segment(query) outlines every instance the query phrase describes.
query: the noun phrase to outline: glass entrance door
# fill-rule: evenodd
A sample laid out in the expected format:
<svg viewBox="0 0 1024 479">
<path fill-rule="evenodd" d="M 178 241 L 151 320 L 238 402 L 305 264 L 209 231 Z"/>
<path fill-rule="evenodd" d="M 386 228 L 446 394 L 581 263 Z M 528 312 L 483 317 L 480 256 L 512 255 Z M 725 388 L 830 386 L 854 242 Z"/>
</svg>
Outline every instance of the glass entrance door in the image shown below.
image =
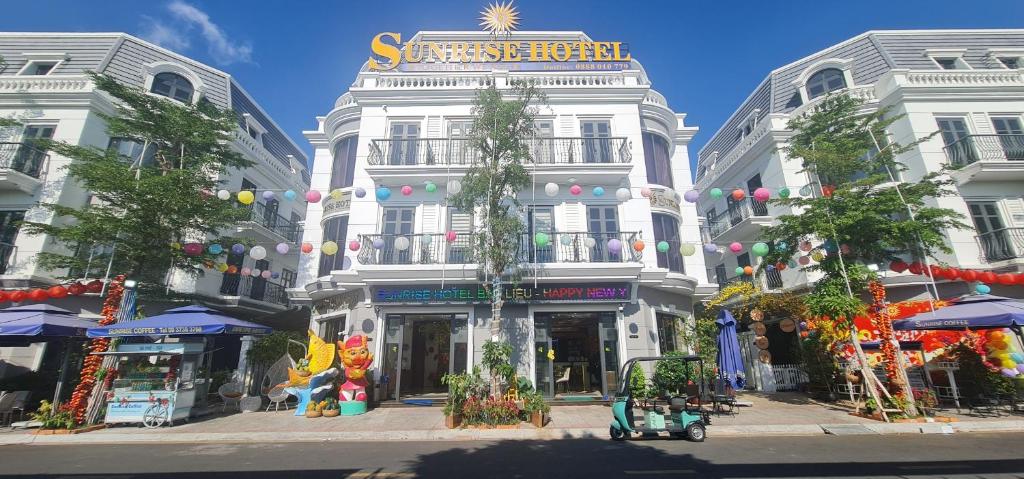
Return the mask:
<svg viewBox="0 0 1024 479">
<path fill-rule="evenodd" d="M 391 314 L 386 317 L 383 359 L 381 378 L 385 399 L 392 400 L 413 396 L 443 394 L 447 391 L 441 380 L 446 373 L 461 373 L 467 371 L 469 328 L 467 314 L 447 314 L 417 315 Z"/>
<path fill-rule="evenodd" d="M 588 396 L 598 400 L 605 397 L 618 386 L 619 358 L 615 312 L 595 312 L 591 313 L 539 313 L 534 316 L 535 388 L 545 396 L 558 398 Z"/>
</svg>

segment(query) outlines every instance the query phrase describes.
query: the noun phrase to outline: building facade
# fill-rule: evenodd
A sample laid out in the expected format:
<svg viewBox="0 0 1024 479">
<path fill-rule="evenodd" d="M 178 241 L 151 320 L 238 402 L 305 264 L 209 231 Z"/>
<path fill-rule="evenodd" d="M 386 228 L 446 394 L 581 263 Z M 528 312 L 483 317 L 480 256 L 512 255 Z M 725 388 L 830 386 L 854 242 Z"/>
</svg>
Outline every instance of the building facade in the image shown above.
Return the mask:
<svg viewBox="0 0 1024 479">
<path fill-rule="evenodd" d="M 71 160 L 35 147 L 32 140 L 43 138 L 118 150 L 130 161 L 139 161 L 144 145 L 108 136 L 101 114 L 115 113 L 111 97 L 96 89 L 85 73 L 91 71 L 108 74 L 125 83 L 166 98 L 185 103 L 207 102 L 237 112 L 239 121 L 232 146 L 255 164 L 250 169 L 229 171 L 221 179 L 226 190 L 306 191 L 309 181 L 305 155 L 229 74 L 123 33 L 0 33 L 0 116 L 16 120 L 22 125 L 0 130 L 0 283 L 5 288 L 45 287 L 58 283 L 60 277 L 69 276 L 87 279 L 107 277 L 107 259 L 97 259 L 87 271 L 49 271 L 38 266 L 34 258 L 41 251 L 109 258 L 110 245 L 95 245 L 92 250 L 72 251 L 44 235 L 30 236 L 19 231 L 17 223 L 23 219 L 44 222 L 60 221 L 36 205 L 45 201 L 79 209 L 93 201 L 90 194 L 73 181 L 63 168 Z M 174 273 L 169 280 L 170 290 L 196 295 L 207 303 L 253 316 L 282 311 L 289 307 L 285 288 L 293 286 L 297 275 L 299 227 L 305 215 L 304 203 L 260 200 L 252 205 L 252 217 L 224 234 L 250 238 L 259 244 L 296 243 L 291 255 L 280 255 L 270 246 L 268 258 L 258 263 L 249 258 L 229 258 L 234 264 L 278 272 L 278 280 L 228 275 L 211 270 L 199 278 Z M 82 302 L 69 297 L 59 306 L 99 314 L 100 298 L 85 298 Z M 36 363 L 41 355 L 26 348 L 4 349 L 10 354 L 28 355 Z M 8 356 L 6 363 L 18 362 Z"/>
<path fill-rule="evenodd" d="M 935 259 L 954 267 L 1019 273 L 1024 265 L 1024 173 L 1024 80 L 1020 68 L 1024 55 L 1024 30 L 870 31 L 772 71 L 726 121 L 700 151 L 696 175 L 696 189 L 701 192 L 699 210 L 706 223 L 705 240 L 720 245 L 741 242 L 744 253 L 718 252 L 705 255 L 710 274 L 721 286 L 739 280 L 752 280 L 763 290 L 802 291 L 819 278 L 795 268 L 764 273 L 754 278 L 734 275 L 737 266 L 757 266 L 748 251 L 759 238 L 759 229 L 772 224 L 778 216 L 793 212 L 789 208 L 755 201 L 751 193 L 762 186 L 774 192 L 786 186 L 795 195 L 814 194 L 809 175 L 801 172 L 800 159 L 788 158 L 782 148 L 788 144 L 787 121 L 812 110 L 827 94 L 843 92 L 864 100 L 867 111 L 890 107 L 893 115 L 905 115 L 890 126 L 888 136 L 904 145 L 939 133 L 896 158 L 908 168 L 899 175 L 911 183 L 946 166 L 952 166 L 957 195 L 931 200 L 931 205 L 956 210 L 974 229 L 946 231 L 946 243 L 954 252 Z M 878 265 L 892 300 L 928 297 L 927 277 L 888 271 L 888 265 Z M 936 280 L 939 296 L 946 298 L 967 292 L 973 285 L 960 281 Z M 708 196 L 709 190 L 716 187 L 728 192 L 739 187 L 749 194 L 743 201 L 733 201 L 728 194 L 716 201 Z M 1021 287 L 993 285 L 993 294 L 1023 297 Z"/>
<path fill-rule="evenodd" d="M 506 286 L 500 336 L 511 343 L 518 376 L 529 378 L 547 395 L 581 394 L 600 398 L 617 387 L 619 367 L 628 358 L 681 349 L 677 329 L 691 317 L 695 300 L 718 288 L 708 283 L 702 256 L 682 256 L 682 243 L 699 243 L 697 210 L 677 193 L 692 188 L 687 145 L 698 129 L 684 124 L 685 115 L 674 113 L 623 45 L 602 47 L 620 61 L 561 61 L 529 49 L 557 45 L 566 53 L 572 45 L 594 45 L 583 32 L 513 32 L 489 60 L 485 51 L 495 37 L 482 32 L 419 32 L 401 50 L 375 49 L 402 60 L 381 69 L 382 56 L 371 57 L 329 112 L 317 118 L 317 129 L 304 133 L 313 146 L 312 190 L 331 192 L 320 204 L 309 204 L 303 240 L 316 248 L 302 259 L 299 287 L 291 291 L 293 301 L 309 303 L 312 309 L 311 328 L 328 341 L 354 334 L 368 334 L 377 358 L 378 400 L 446 392 L 440 380 L 444 373 L 464 371 L 480 361 L 484 341 L 491 339 L 491 312 L 476 254 L 474 234 L 485 219 L 477 212 L 459 211 L 446 202 L 478 155 L 467 141 L 476 91 L 492 86 L 507 94 L 513 81 L 532 81 L 547 97 L 537 117 L 528 168 L 533 186 L 519 194 L 528 230 L 520 240 L 515 282 Z M 330 240 L 342 246 L 336 255 L 324 255 L 319 247 Z M 538 232 L 548 235 L 551 243 L 540 246 L 533 240 Z M 514 55 L 518 46 L 524 60 L 500 58 L 501 52 Z M 655 251 L 661 240 L 670 244 L 667 252 Z"/>
</svg>

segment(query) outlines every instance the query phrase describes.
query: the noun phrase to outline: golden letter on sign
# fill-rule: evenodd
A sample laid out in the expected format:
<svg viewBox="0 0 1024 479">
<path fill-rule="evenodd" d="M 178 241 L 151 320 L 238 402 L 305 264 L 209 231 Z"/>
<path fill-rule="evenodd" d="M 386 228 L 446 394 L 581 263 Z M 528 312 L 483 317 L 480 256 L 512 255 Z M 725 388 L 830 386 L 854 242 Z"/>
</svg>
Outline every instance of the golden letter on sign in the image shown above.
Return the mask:
<svg viewBox="0 0 1024 479">
<path fill-rule="evenodd" d="M 622 42 L 611 42 L 613 50 L 613 61 L 630 61 L 631 57 L 630 53 L 626 53 L 625 58 L 621 54 L 621 48 Z"/>
<path fill-rule="evenodd" d="M 375 36 L 371 43 L 371 52 L 375 55 L 388 59 L 389 63 L 385 65 L 380 64 L 372 55 L 368 62 L 370 70 L 389 70 L 397 67 L 401 59 L 401 51 L 395 46 L 401 43 L 401 34 L 392 32 L 384 32 Z M 394 41 L 394 45 L 388 44 L 382 40 L 386 37 Z"/>
<path fill-rule="evenodd" d="M 612 60 L 608 52 L 609 42 L 594 42 L 594 61 L 607 61 Z"/>
</svg>

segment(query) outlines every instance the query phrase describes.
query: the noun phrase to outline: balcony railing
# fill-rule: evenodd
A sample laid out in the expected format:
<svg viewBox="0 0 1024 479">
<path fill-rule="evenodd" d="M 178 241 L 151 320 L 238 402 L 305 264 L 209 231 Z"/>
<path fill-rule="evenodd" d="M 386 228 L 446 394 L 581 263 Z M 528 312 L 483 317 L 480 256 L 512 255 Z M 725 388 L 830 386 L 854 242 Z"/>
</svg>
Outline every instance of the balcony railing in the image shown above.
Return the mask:
<svg viewBox="0 0 1024 479">
<path fill-rule="evenodd" d="M 17 247 L 12 244 L 0 242 L 0 274 L 6 274 L 8 268 L 10 264 L 11 259 Z"/>
<path fill-rule="evenodd" d="M 980 161 L 1024 161 L 1024 134 L 999 134 L 997 135 L 968 135 L 948 145 L 944 149 L 951 164 L 955 166 L 963 166 Z"/>
<path fill-rule="evenodd" d="M 748 198 L 744 201 L 731 203 L 726 211 L 718 214 L 712 218 L 707 218 L 708 230 L 712 239 L 719 236 L 735 225 L 752 216 L 757 216 L 761 217 L 768 216 L 768 209 L 766 203 L 757 201 L 752 198 Z"/>
<path fill-rule="evenodd" d="M 358 256 L 359 263 L 372 265 L 453 264 L 472 264 L 478 261 L 476 237 L 470 234 L 460 234 L 454 242 L 449 243 L 443 234 L 412 234 L 408 235 L 386 234 L 360 235 L 361 246 Z M 639 232 L 597 233 L 576 233 L 552 232 L 547 234 L 551 242 L 542 247 L 536 245 L 534 235 L 523 234 L 519 241 L 517 258 L 520 263 L 581 263 L 640 262 L 642 255 L 633 249 L 632 244 L 641 237 Z M 612 252 L 608 245 L 611 239 L 619 240 L 622 251 Z"/>
<path fill-rule="evenodd" d="M 599 263 L 640 262 L 643 255 L 631 246 L 640 238 L 640 232 L 588 233 L 550 232 L 548 236 L 550 242 L 543 247 L 536 245 L 536 236 L 529 234 L 521 235 L 518 258 L 521 263 Z M 612 240 L 617 240 L 621 246 L 621 250 L 613 251 L 608 244 Z"/>
<path fill-rule="evenodd" d="M 764 273 L 764 281 L 767 289 L 778 289 L 783 287 L 783 282 L 781 272 L 777 269 L 774 268 L 770 269 L 766 269 Z"/>
<path fill-rule="evenodd" d="M 282 216 L 272 209 L 268 208 L 265 203 L 255 202 L 248 207 L 251 211 L 249 218 L 250 221 L 266 228 L 285 238 L 290 242 L 296 242 L 299 235 L 299 231 L 297 225 L 290 220 Z"/>
<path fill-rule="evenodd" d="M 1024 228 L 1003 228 L 980 235 L 976 236 L 978 242 L 987 261 L 992 262 L 1024 257 Z"/>
<path fill-rule="evenodd" d="M 473 138 L 448 138 L 446 139 L 394 139 L 372 140 L 368 162 L 372 165 L 413 166 L 447 165 L 458 166 L 472 166 L 480 161 L 482 153 L 475 147 Z M 526 141 L 532 160 L 538 164 L 579 164 L 628 163 L 632 158 L 627 138 L 534 138 Z"/>
<path fill-rule="evenodd" d="M 223 274 L 220 294 L 228 296 L 235 296 L 246 297 L 254 300 L 283 305 L 288 305 L 288 297 L 283 285 L 271 282 L 262 278 L 255 278 L 251 276 L 243 276 L 239 274 Z"/>
<path fill-rule="evenodd" d="M 39 178 L 40 174 L 47 159 L 48 155 L 46 151 L 38 148 L 30 143 L 6 143 L 0 143 L 0 169 L 11 169 L 17 171 L 34 178 Z"/>
<path fill-rule="evenodd" d="M 753 276 L 752 276 L 742 274 L 740 275 L 721 277 L 716 274 L 716 279 L 717 283 L 720 287 L 724 287 L 730 284 L 735 282 L 744 281 L 753 283 Z"/>
</svg>

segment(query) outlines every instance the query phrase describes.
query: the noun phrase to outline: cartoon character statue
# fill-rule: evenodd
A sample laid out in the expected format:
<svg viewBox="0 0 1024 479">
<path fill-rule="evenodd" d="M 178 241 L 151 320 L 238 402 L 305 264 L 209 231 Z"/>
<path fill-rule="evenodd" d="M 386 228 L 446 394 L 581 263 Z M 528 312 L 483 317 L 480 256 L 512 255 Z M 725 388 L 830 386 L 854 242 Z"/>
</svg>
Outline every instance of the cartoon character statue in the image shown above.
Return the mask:
<svg viewBox="0 0 1024 479">
<path fill-rule="evenodd" d="M 339 401 L 354 401 L 365 402 L 367 398 L 366 391 L 367 384 L 366 374 L 373 361 L 373 354 L 369 352 L 366 336 L 358 335 L 348 338 L 344 343 L 338 341 L 338 354 L 344 370 L 346 381 L 341 387 Z"/>
</svg>

